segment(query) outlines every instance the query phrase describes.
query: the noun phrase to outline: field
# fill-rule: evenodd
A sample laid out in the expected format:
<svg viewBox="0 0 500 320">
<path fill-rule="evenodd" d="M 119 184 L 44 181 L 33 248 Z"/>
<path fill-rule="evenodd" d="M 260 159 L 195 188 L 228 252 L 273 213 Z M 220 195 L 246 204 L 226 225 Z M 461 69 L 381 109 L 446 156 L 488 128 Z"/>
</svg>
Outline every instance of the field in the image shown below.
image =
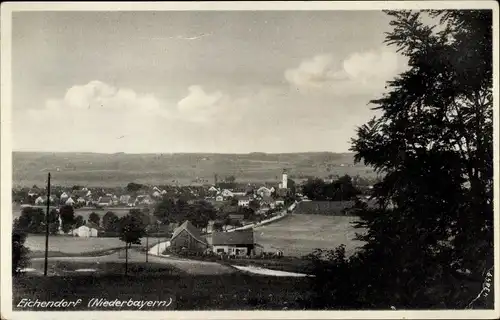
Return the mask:
<svg viewBox="0 0 500 320">
<path fill-rule="evenodd" d="M 256 243 L 262 245 L 266 251 L 271 251 L 282 250 L 285 256 L 291 256 L 300 257 L 309 254 L 316 248 L 325 249 L 333 249 L 342 244 L 346 244 L 346 252 L 349 256 L 358 247 L 362 245 L 363 243 L 354 239 L 356 232 L 362 232 L 362 230 L 355 230 L 350 223 L 357 218 L 350 216 L 329 216 L 297 214 L 292 214 L 289 216 L 276 222 L 255 229 L 254 234 Z"/>
<path fill-rule="evenodd" d="M 13 186 L 23 186 L 42 185 L 46 182 L 47 172 L 51 172 L 53 185 L 79 184 L 80 185 L 110 187 L 123 186 L 132 181 L 148 184 L 169 184 L 175 182 L 182 184 L 191 184 L 195 181 L 201 183 L 213 183 L 215 174 L 222 178 L 232 175 L 236 177 L 236 181 L 246 181 L 258 183 L 268 181 L 277 181 L 284 167 L 289 170 L 291 178 L 296 179 L 306 176 L 313 176 L 324 177 L 330 174 L 344 174 L 368 176 L 374 176 L 373 170 L 361 164 L 353 165 L 353 153 L 331 153 L 327 152 L 307 153 L 272 154 L 259 153 L 239 154 L 125 154 L 63 153 L 14 152 L 12 161 L 13 165 Z"/>
<path fill-rule="evenodd" d="M 49 236 L 49 251 L 52 252 L 73 254 L 88 253 L 98 251 L 102 251 L 119 247 L 123 247 L 124 243 L 117 238 L 111 237 L 102 237 L 84 238 L 68 236 L 57 236 Z M 40 252 L 45 250 L 45 235 L 29 235 L 26 240 L 26 245 L 32 252 Z M 165 241 L 165 238 L 157 239 L 159 238 L 149 238 L 148 246 L 152 246 L 159 241 Z M 144 237 L 141 241 L 141 246 L 146 246 L 146 240 Z"/>
</svg>

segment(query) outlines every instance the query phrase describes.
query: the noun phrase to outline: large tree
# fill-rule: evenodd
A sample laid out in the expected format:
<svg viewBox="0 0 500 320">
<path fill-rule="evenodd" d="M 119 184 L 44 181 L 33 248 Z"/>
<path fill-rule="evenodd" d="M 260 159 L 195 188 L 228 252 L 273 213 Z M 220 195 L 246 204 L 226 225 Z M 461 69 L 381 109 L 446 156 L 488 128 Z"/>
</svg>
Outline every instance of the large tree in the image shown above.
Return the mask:
<svg viewBox="0 0 500 320">
<path fill-rule="evenodd" d="M 130 213 L 120 219 L 119 228 L 120 237 L 118 238 L 126 244 L 126 253 L 125 276 L 128 272 L 128 250 L 131 244 L 141 244 L 141 238 L 146 234 L 145 230 L 145 226 L 143 219 L 140 215 L 140 210 L 139 213 L 135 212 Z"/>
<path fill-rule="evenodd" d="M 61 220 L 61 228 L 64 233 L 65 233 L 69 232 L 74 225 L 75 221 L 75 215 L 74 208 L 69 205 L 65 205 L 60 208 L 60 212 L 59 212 Z"/>
<path fill-rule="evenodd" d="M 367 243 L 349 262 L 350 270 L 333 283 L 328 280 L 322 284 L 332 287 L 344 287 L 342 281 L 350 281 L 351 290 L 330 297 L 325 303 L 338 307 L 405 308 L 465 308 L 481 288 L 481 282 L 493 265 L 493 212 L 492 203 L 493 167 L 492 122 L 492 11 L 453 10 L 427 12 L 441 27 L 439 32 L 422 21 L 422 12 L 388 11 L 394 29 L 387 34 L 386 40 L 408 59 L 409 68 L 389 83 L 387 93 L 379 99 L 372 101 L 381 114 L 359 128 L 352 147 L 357 161 L 363 161 L 385 177 L 375 186 L 374 193 L 380 204 L 379 208 L 359 210 L 361 220 L 357 227 L 366 228 L 367 232 L 359 237 Z"/>
<path fill-rule="evenodd" d="M 116 214 L 111 211 L 109 211 L 103 216 L 102 221 L 102 225 L 103 229 L 107 232 L 118 232 L 119 228 L 119 219 Z"/>
<path fill-rule="evenodd" d="M 19 224 L 19 220 L 15 220 L 13 225 L 12 238 L 12 275 L 15 276 L 19 274 L 23 268 L 29 267 L 29 249 L 25 246 L 26 234 L 24 230 L 18 228 Z"/>
</svg>

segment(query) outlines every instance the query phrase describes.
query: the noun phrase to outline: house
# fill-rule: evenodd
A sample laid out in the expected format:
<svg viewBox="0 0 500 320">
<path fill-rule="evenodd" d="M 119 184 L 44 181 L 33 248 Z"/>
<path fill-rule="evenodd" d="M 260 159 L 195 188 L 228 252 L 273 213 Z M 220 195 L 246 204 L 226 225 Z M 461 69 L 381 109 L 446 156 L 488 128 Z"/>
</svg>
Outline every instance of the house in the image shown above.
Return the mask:
<svg viewBox="0 0 500 320">
<path fill-rule="evenodd" d="M 224 201 L 224 197 L 221 195 L 217 195 L 215 199 L 217 202 L 221 202 Z"/>
<path fill-rule="evenodd" d="M 231 232 L 215 232 L 212 234 L 211 243 L 213 253 L 222 254 L 235 255 L 242 256 L 251 254 L 255 247 L 253 229 L 244 230 Z"/>
<path fill-rule="evenodd" d="M 65 205 L 68 205 L 73 206 L 75 203 L 75 201 L 70 197 L 65 201 Z"/>
<path fill-rule="evenodd" d="M 211 186 L 208 190 L 210 192 L 218 192 L 219 191 L 215 186 Z"/>
<path fill-rule="evenodd" d="M 99 197 L 97 204 L 100 206 L 109 206 L 113 205 L 113 201 L 111 197 L 107 196 L 102 196 L 104 197 Z"/>
<path fill-rule="evenodd" d="M 153 203 L 153 202 L 152 198 L 148 195 L 138 195 L 135 201 L 135 205 L 148 205 Z"/>
<path fill-rule="evenodd" d="M 38 196 L 35 200 L 35 205 L 41 205 L 45 203 L 47 198 L 46 196 Z"/>
<path fill-rule="evenodd" d="M 271 189 L 268 188 L 264 186 L 261 186 L 258 190 L 257 188 L 256 194 L 257 194 L 262 197 L 270 197 L 272 193 Z"/>
<path fill-rule="evenodd" d="M 63 192 L 60 197 L 61 201 L 66 201 L 66 199 L 67 199 L 71 196 L 67 193 L 65 192 Z"/>
<path fill-rule="evenodd" d="M 80 204 L 86 204 L 86 200 L 82 197 L 80 197 L 77 199 L 77 203 Z"/>
<path fill-rule="evenodd" d="M 158 192 L 156 193 L 161 194 L 161 190 L 157 187 L 155 186 L 152 191 L 154 192 L 152 193 L 154 193 Z"/>
<path fill-rule="evenodd" d="M 154 191 L 152 195 L 152 196 L 156 198 L 160 198 L 162 196 L 161 191 Z"/>
<path fill-rule="evenodd" d="M 167 193 L 167 192 L 164 188 L 161 192 L 161 195 L 166 195 Z"/>
<path fill-rule="evenodd" d="M 315 214 L 337 216 L 348 215 L 348 210 L 354 206 L 354 201 L 302 201 L 296 204 L 295 214 Z"/>
<path fill-rule="evenodd" d="M 248 196 L 243 196 L 245 197 L 239 197 L 235 198 L 238 200 L 238 206 L 241 207 L 249 207 L 250 202 L 252 199 L 252 198 Z"/>
<path fill-rule="evenodd" d="M 130 195 L 121 195 L 119 199 L 119 203 L 125 205 L 127 205 L 128 204 L 131 197 Z"/>
<path fill-rule="evenodd" d="M 40 194 L 40 190 L 37 188 L 31 188 L 28 192 L 28 196 L 31 197 L 38 196 Z"/>
<path fill-rule="evenodd" d="M 225 198 L 233 197 L 234 196 L 233 192 L 227 189 L 223 189 L 225 190 L 222 190 L 221 195 Z"/>
<path fill-rule="evenodd" d="M 206 239 L 201 235 L 201 233 L 190 221 L 186 220 L 185 222 L 175 229 L 172 236 L 170 241 L 172 249 L 177 250 L 186 250 L 196 252 L 202 252 L 206 250 L 208 246 Z"/>
<path fill-rule="evenodd" d="M 71 234 L 74 236 L 89 238 L 90 237 L 97 237 L 98 235 L 98 229 L 91 226 L 84 225 L 71 231 Z"/>
<path fill-rule="evenodd" d="M 280 198 L 279 198 L 275 200 L 274 203 L 275 207 L 282 206 L 286 205 L 285 204 L 285 203 L 284 199 Z"/>
</svg>

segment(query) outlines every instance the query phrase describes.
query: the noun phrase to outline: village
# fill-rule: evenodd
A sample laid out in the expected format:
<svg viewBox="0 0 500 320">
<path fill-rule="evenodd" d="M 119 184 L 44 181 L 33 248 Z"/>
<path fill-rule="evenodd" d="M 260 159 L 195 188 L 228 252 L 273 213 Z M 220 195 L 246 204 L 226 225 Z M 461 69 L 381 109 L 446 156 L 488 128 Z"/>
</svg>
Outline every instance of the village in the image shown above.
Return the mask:
<svg viewBox="0 0 500 320">
<path fill-rule="evenodd" d="M 308 190 L 308 183 L 313 185 L 312 179 L 299 184 L 289 178 L 287 170 L 283 170 L 280 182 L 261 185 L 234 183 L 234 177 L 229 177 L 218 183 L 216 175 L 213 185 L 195 186 L 147 186 L 129 182 L 126 188 L 104 189 L 75 186 L 69 189 L 58 187 L 51 188 L 51 195 L 46 194 L 46 189 L 35 187 L 25 190 L 13 190 L 13 196 L 21 215 L 34 216 L 38 212 L 40 222 L 48 207 L 58 220 L 51 223 L 52 236 L 70 236 L 84 238 L 100 238 L 111 239 L 118 236 L 120 218 L 129 213 L 139 214 L 143 218 L 146 236 L 156 239 L 148 249 L 153 255 L 175 254 L 183 256 L 215 255 L 233 257 L 282 256 L 286 248 L 259 243 L 254 236 L 254 229 L 285 218 L 290 214 L 314 214 L 336 216 L 351 215 L 356 199 L 369 203 L 367 192 L 370 186 L 351 194 L 346 193 L 346 199 L 339 201 L 324 200 Z M 68 211 L 74 216 L 68 225 L 62 219 Z M 42 233 L 43 229 L 33 229 L 31 233 Z M 312 200 L 302 192 L 311 194 Z M 335 181 L 325 181 L 325 186 Z"/>
</svg>

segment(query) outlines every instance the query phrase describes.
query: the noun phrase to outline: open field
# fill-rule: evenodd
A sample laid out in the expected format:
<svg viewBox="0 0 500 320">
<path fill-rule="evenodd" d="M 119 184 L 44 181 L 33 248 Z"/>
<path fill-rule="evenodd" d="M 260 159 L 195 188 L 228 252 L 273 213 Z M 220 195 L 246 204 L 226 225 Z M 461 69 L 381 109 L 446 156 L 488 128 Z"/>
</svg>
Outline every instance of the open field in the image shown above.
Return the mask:
<svg viewBox="0 0 500 320">
<path fill-rule="evenodd" d="M 56 253 L 78 254 L 87 253 L 112 249 L 124 246 L 124 243 L 117 238 L 113 237 L 99 237 L 83 238 L 77 237 L 56 235 L 56 236 L 49 236 L 49 251 Z M 29 235 L 26 240 L 26 245 L 32 252 L 42 252 L 45 248 L 45 235 Z M 149 247 L 159 241 L 165 241 L 165 238 L 149 238 Z M 141 247 L 146 247 L 146 238 L 141 238 Z"/>
<path fill-rule="evenodd" d="M 283 168 L 289 169 L 291 177 L 297 179 L 301 176 L 317 176 L 322 177 L 332 174 L 344 174 L 368 176 L 375 175 L 371 169 L 361 164 L 354 166 L 352 153 L 331 153 L 327 152 L 307 153 L 272 154 L 261 153 L 237 154 L 133 154 L 55 153 L 13 152 L 13 186 L 22 186 L 43 185 L 46 181 L 47 172 L 52 172 L 52 184 L 57 185 L 75 184 L 106 187 L 123 186 L 132 181 L 148 184 L 168 184 L 175 180 L 181 184 L 190 184 L 198 177 L 202 183 L 213 183 L 215 173 L 221 178 L 231 175 L 235 175 L 237 181 L 251 181 L 255 183 L 278 180 Z"/>
<path fill-rule="evenodd" d="M 349 255 L 353 253 L 356 247 L 360 247 L 363 243 L 354 239 L 356 232 L 360 232 L 363 230 L 355 230 L 350 223 L 358 218 L 351 216 L 329 216 L 297 214 L 290 214 L 288 217 L 273 223 L 255 229 L 254 234 L 256 243 L 263 246 L 266 251 L 271 251 L 282 250 L 285 256 L 291 256 L 300 257 L 309 254 L 317 248 L 322 249 L 333 249 L 342 244 L 346 244 L 346 253 Z"/>
</svg>

